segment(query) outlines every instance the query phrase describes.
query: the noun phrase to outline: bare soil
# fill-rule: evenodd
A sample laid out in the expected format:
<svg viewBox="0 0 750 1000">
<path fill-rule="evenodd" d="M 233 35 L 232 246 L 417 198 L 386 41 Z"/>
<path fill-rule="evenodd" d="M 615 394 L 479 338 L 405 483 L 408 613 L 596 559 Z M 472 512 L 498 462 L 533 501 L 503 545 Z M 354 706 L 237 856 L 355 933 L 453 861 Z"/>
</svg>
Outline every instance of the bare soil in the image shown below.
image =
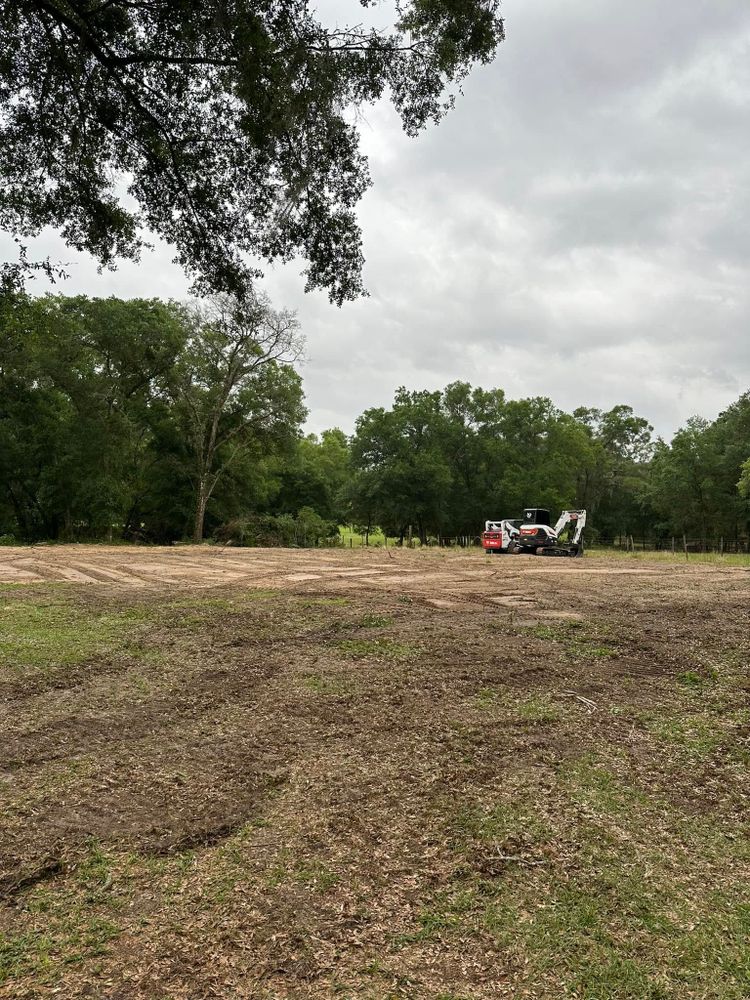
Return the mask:
<svg viewBox="0 0 750 1000">
<path fill-rule="evenodd" d="M 749 954 L 733 960 L 695 935 L 719 912 L 723 937 L 749 906 L 747 845 L 750 625 L 750 570 L 736 567 L 594 558 L 570 560 L 392 549 L 302 550 L 41 546 L 0 552 L 0 826 L 0 997 L 193 998 L 427 998 L 461 1000 L 501 997 L 742 997 L 750 986 Z M 696 955 L 694 973 L 679 948 Z M 595 904 L 588 924 L 578 912 Z"/>
</svg>

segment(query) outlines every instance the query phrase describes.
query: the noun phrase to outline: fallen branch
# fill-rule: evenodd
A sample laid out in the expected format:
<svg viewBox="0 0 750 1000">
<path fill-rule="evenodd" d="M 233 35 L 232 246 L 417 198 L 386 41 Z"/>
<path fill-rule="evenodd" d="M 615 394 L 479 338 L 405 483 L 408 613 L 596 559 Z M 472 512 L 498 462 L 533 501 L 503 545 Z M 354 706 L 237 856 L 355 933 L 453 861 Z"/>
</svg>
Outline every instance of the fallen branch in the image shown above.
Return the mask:
<svg viewBox="0 0 750 1000">
<path fill-rule="evenodd" d="M 539 866 L 545 864 L 544 860 L 533 860 L 523 855 L 512 855 L 502 853 L 499 848 L 496 848 L 496 856 L 501 860 L 507 862 L 513 862 L 529 866 Z"/>
<path fill-rule="evenodd" d="M 574 698 L 580 702 L 586 707 L 589 714 L 593 714 L 598 708 L 597 704 L 592 700 L 583 696 L 576 692 L 571 690 L 560 691 L 561 696 Z"/>
</svg>

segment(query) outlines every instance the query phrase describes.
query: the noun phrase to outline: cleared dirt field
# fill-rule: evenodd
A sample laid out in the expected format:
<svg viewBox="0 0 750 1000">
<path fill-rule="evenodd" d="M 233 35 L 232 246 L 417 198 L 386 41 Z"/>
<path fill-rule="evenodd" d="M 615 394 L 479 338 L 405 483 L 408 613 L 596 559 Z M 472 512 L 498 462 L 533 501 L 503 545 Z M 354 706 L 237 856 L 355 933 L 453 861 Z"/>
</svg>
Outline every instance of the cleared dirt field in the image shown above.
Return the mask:
<svg viewBox="0 0 750 1000">
<path fill-rule="evenodd" d="M 513 997 L 633 1000 L 644 998 L 745 998 L 750 995 L 750 569 L 739 567 L 618 559 L 555 560 L 446 551 L 169 549 L 68 546 L 0 551 L 0 997 L 119 998 L 424 998 L 466 1000 Z"/>
</svg>

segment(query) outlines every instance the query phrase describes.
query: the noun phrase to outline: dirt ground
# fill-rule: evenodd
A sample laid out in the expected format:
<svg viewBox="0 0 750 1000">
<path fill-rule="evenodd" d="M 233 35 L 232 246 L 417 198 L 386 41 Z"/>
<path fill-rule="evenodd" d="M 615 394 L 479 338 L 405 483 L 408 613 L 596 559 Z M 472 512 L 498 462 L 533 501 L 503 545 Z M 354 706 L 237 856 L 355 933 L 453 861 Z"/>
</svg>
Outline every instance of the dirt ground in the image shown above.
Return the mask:
<svg viewBox="0 0 750 1000">
<path fill-rule="evenodd" d="M 490 556 L 475 550 L 414 550 L 394 548 L 370 548 L 307 550 L 281 549 L 240 549 L 228 547 L 118 547 L 99 545 L 0 547 L 0 583 L 66 582 L 140 588 L 188 587 L 199 588 L 234 585 L 292 589 L 308 583 L 304 590 L 316 590 L 315 581 L 333 585 L 336 590 L 356 592 L 373 588 L 400 593 L 402 582 L 410 593 L 444 599 L 448 595 L 463 602 L 512 596 L 505 592 L 507 582 L 553 577 L 572 577 L 590 582 L 592 578 L 635 577 L 640 580 L 656 576 L 669 579 L 672 590 L 677 581 L 685 582 L 728 573 L 741 582 L 748 578 L 748 569 L 701 563 L 626 561 L 620 558 L 554 559 Z"/>
<path fill-rule="evenodd" d="M 750 799 L 750 569 L 723 565 L 591 557 L 566 560 L 439 550 L 290 550 L 42 546 L 0 552 L 0 997 L 182 998 L 395 998 L 476 1000 L 507 996 L 616 1000 L 702 997 L 739 1000 L 750 995 L 750 845 L 747 810 Z"/>
</svg>

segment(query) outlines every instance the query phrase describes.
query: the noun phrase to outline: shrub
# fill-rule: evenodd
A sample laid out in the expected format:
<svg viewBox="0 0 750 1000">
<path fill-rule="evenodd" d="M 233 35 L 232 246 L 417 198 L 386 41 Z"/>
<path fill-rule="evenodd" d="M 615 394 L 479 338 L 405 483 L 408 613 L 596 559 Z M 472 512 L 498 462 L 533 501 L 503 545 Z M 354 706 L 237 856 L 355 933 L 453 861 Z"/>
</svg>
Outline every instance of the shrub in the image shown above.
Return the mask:
<svg viewBox="0 0 750 1000">
<path fill-rule="evenodd" d="M 303 506 L 296 516 L 289 514 L 274 515 L 266 514 L 255 514 L 228 522 L 217 529 L 214 536 L 217 542 L 241 546 L 282 547 L 315 547 L 321 544 L 330 545 L 340 544 L 338 525 L 327 521 L 311 508 Z"/>
</svg>

